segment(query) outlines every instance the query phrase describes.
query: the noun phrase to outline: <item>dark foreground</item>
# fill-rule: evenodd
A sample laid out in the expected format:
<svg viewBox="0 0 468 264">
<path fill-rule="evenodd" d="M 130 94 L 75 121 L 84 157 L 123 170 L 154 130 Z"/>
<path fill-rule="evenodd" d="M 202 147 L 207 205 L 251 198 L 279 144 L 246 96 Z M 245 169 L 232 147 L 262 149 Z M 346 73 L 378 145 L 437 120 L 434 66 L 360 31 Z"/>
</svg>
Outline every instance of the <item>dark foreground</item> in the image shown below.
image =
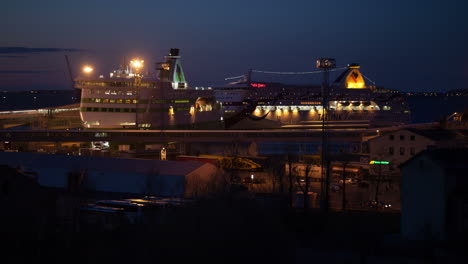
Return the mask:
<svg viewBox="0 0 468 264">
<path fill-rule="evenodd" d="M 325 214 L 318 212 L 307 212 L 288 209 L 286 200 L 282 196 L 245 198 L 221 197 L 200 202 L 195 206 L 162 211 L 146 218 L 144 223 L 136 225 L 125 225 L 110 231 L 84 225 L 76 221 L 64 221 L 56 217 L 50 218 L 54 213 L 42 217 L 42 225 L 35 220 L 31 222 L 38 214 L 31 215 L 29 219 L 20 219 L 12 214 L 2 220 L 2 239 L 8 243 L 2 249 L 2 263 L 147 263 L 396 263 L 436 263 L 459 260 L 464 258 L 461 244 L 406 243 L 398 239 L 399 225 L 399 214 L 379 212 L 332 212 Z M 19 228 L 29 223 L 29 227 Z M 41 225 L 40 229 L 33 228 Z"/>
</svg>

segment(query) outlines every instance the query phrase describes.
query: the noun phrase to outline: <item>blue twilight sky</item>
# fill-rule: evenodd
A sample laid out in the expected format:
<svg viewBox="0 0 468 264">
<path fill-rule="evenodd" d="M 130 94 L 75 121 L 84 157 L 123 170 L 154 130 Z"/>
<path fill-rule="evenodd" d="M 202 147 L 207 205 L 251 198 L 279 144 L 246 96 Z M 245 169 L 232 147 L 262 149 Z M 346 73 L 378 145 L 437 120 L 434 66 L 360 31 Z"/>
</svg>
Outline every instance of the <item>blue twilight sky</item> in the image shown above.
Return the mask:
<svg viewBox="0 0 468 264">
<path fill-rule="evenodd" d="M 435 91 L 468 88 L 468 1 L 456 0 L 435 1 L 427 0 L 394 0 L 390 1 L 368 0 L 285 1 L 269 0 L 219 0 L 167 1 L 147 0 L 118 1 L 82 0 L 78 1 L 56 0 L 16 0 L 3 2 L 0 11 L 0 89 L 16 90 L 25 89 L 65 89 L 70 87 L 64 57 L 65 53 L 70 56 L 75 76 L 81 64 L 88 63 L 95 65 L 96 71 L 104 74 L 117 67 L 124 57 L 138 56 L 145 59 L 147 67 L 153 69 L 153 62 L 159 62 L 172 46 L 180 48 L 185 72 L 190 85 L 212 85 L 225 83 L 224 78 L 244 74 L 249 68 L 276 71 L 313 71 L 315 57 L 335 57 L 340 67 L 352 62 L 361 63 L 363 73 L 381 86 L 406 91 Z M 315 75 L 305 78 L 290 76 L 286 78 L 256 74 L 253 78 L 260 80 L 320 83 L 320 75 Z M 30 49 L 16 49 L 23 46 Z"/>
</svg>

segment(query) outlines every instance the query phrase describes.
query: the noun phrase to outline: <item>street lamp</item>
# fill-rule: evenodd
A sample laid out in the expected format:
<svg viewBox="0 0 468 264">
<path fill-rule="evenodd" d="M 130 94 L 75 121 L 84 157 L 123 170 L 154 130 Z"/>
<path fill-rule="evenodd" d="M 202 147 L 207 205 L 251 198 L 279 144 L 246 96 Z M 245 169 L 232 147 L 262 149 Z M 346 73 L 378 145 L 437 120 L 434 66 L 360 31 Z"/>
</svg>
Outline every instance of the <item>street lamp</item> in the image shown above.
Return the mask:
<svg viewBox="0 0 468 264">
<path fill-rule="evenodd" d="M 141 60 L 137 58 L 130 61 L 130 65 L 131 65 L 135 72 L 135 85 L 137 89 L 136 99 L 135 104 L 135 126 L 137 130 L 139 126 L 138 113 L 138 104 L 140 92 L 140 88 L 141 80 L 140 71 L 143 67 L 144 60 Z M 165 154 L 165 150 L 164 148 L 164 152 Z M 165 157 L 164 155 L 164 159 L 165 161 Z"/>
<path fill-rule="evenodd" d="M 88 65 L 87 65 L 83 67 L 83 72 L 87 74 L 88 74 L 92 73 L 94 69 L 92 69 L 94 68 Z"/>
<path fill-rule="evenodd" d="M 336 67 L 336 60 L 333 58 L 318 58 L 316 61 L 316 68 L 322 69 L 324 78 L 321 91 L 322 99 L 322 133 L 321 140 L 322 138 L 321 151 L 321 182 L 322 186 L 321 191 L 321 206 L 322 210 L 327 211 L 329 206 L 329 173 L 330 169 L 328 155 L 329 146 L 328 145 L 328 134 L 326 131 L 325 124 L 328 120 L 327 116 L 329 113 L 329 71 Z"/>
<path fill-rule="evenodd" d="M 136 59 L 134 59 L 130 61 L 130 63 L 132 67 L 135 71 L 135 74 L 138 75 L 140 71 L 143 66 L 144 60 Z"/>
</svg>

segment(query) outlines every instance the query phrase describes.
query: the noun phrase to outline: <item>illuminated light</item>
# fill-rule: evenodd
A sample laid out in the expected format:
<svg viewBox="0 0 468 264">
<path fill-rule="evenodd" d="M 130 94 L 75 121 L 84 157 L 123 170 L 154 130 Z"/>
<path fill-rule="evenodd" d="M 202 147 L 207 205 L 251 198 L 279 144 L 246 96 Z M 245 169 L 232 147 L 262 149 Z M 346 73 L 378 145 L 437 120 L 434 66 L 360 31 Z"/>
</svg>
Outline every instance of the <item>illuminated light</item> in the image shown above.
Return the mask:
<svg viewBox="0 0 468 264">
<path fill-rule="evenodd" d="M 174 115 L 174 110 L 172 106 L 170 106 L 169 109 L 169 113 L 170 115 Z"/>
<path fill-rule="evenodd" d="M 253 180 L 254 179 L 254 175 L 252 173 L 251 175 L 251 179 Z"/>
<path fill-rule="evenodd" d="M 383 164 L 387 165 L 391 162 L 387 161 L 375 161 L 373 160 L 368 163 L 370 164 Z"/>
<path fill-rule="evenodd" d="M 335 59 L 331 58 L 320 58 L 316 60 L 316 68 L 334 68 L 336 67 L 336 63 Z"/>
<path fill-rule="evenodd" d="M 93 71 L 94 69 L 90 66 L 84 66 L 83 68 L 83 72 L 88 73 L 94 72 Z"/>
<path fill-rule="evenodd" d="M 258 83 L 251 83 L 250 85 L 253 87 L 259 88 L 266 87 L 266 84 Z"/>
<path fill-rule="evenodd" d="M 143 60 L 135 59 L 133 60 L 130 61 L 130 62 L 133 68 L 134 67 L 135 69 L 139 69 L 143 67 L 144 60 L 143 62 Z"/>
<path fill-rule="evenodd" d="M 347 88 L 352 89 L 361 89 L 365 88 L 365 83 L 361 82 L 348 82 L 347 84 Z"/>
<path fill-rule="evenodd" d="M 161 158 L 161 160 L 166 160 L 167 156 L 167 152 L 165 148 L 163 147 L 160 152 Z"/>
</svg>

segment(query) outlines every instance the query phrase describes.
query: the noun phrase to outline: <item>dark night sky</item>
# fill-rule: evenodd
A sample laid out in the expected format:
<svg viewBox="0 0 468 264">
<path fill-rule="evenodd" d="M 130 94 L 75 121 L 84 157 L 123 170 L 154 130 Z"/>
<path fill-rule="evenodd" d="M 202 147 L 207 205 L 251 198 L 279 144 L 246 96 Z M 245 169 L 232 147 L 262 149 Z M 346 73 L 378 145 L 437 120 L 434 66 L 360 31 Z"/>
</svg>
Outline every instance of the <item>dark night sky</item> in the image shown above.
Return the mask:
<svg viewBox="0 0 468 264">
<path fill-rule="evenodd" d="M 468 88 L 468 36 L 467 1 L 457 0 L 434 1 L 404 0 L 381 1 L 371 0 L 342 1 L 338 0 L 316 1 L 235 0 L 151 1 L 107 1 L 85 0 L 77 1 L 53 0 L 16 0 L 3 2 L 0 12 L 0 89 L 16 90 L 23 89 L 63 89 L 68 88 L 64 54 L 69 54 L 76 75 L 80 66 L 85 63 L 94 64 L 97 72 L 106 73 L 118 66 L 123 57 L 139 56 L 149 63 L 160 61 L 171 47 L 180 47 L 185 72 L 190 85 L 211 85 L 224 83 L 225 77 L 243 74 L 250 68 L 262 70 L 283 71 L 313 71 L 315 57 L 336 57 L 339 67 L 351 62 L 361 63 L 363 73 L 382 86 L 407 91 L 438 91 L 452 89 Z M 32 49 L 26 50 L 6 49 L 3 47 L 27 47 Z M 317 75 L 308 81 L 318 83 Z"/>
</svg>

